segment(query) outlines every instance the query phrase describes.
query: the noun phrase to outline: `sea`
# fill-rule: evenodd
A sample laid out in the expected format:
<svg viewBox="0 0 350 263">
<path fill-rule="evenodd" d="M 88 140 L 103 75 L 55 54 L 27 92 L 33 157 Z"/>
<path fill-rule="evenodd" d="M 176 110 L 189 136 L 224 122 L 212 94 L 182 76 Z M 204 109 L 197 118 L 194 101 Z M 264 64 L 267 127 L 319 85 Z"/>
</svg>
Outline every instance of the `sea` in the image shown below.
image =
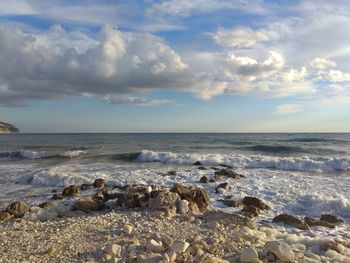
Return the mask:
<svg viewBox="0 0 350 263">
<path fill-rule="evenodd" d="M 73 184 L 91 183 L 97 178 L 104 178 L 111 187 L 129 184 L 155 184 L 171 186 L 175 183 L 204 187 L 210 194 L 213 208 L 233 212 L 238 208 L 228 208 L 219 200 L 227 197 L 239 201 L 246 195 L 258 197 L 267 203 L 272 208 L 259 218 L 269 223 L 276 214 L 285 213 L 300 216 L 310 216 L 317 217 L 327 212 L 343 218 L 347 223 L 332 230 L 321 228 L 314 230 L 326 235 L 343 235 L 350 232 L 350 133 L 231 133 L 215 134 L 193 133 L 189 134 L 141 133 L 133 134 L 0 134 L 0 210 L 12 201 L 23 200 L 33 205 L 50 198 L 53 190 Z M 210 167 L 221 167 L 222 165 L 231 167 L 246 177 L 239 179 L 223 179 L 219 182 L 227 181 L 232 188 L 215 193 L 215 187 L 217 183 L 199 184 L 201 176 L 214 177 L 214 171 Z M 192 164 L 199 160 L 208 170 L 200 170 Z M 167 176 L 169 170 L 177 170 L 177 176 Z"/>
</svg>

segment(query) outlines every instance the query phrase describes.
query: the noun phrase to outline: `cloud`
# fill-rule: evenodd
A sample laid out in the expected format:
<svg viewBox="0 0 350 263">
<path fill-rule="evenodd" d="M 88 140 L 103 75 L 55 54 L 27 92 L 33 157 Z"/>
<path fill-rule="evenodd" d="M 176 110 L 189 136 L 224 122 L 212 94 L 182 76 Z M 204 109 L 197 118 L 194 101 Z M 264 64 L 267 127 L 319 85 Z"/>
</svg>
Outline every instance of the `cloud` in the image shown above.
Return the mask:
<svg viewBox="0 0 350 263">
<path fill-rule="evenodd" d="M 229 30 L 225 29 L 221 29 L 214 33 L 213 36 L 214 41 L 220 45 L 227 47 L 238 48 L 247 48 L 255 46 L 257 43 L 267 41 L 269 40 L 268 36 L 265 33 L 257 31 L 253 31 L 252 29 L 248 28 L 236 28 L 238 29 Z"/>
<path fill-rule="evenodd" d="M 324 58 L 315 58 L 310 64 L 310 66 L 316 69 L 324 69 L 331 68 L 336 66 L 336 63 L 334 61 L 328 60 Z"/>
<path fill-rule="evenodd" d="M 133 104 L 145 106 L 155 106 L 159 105 L 168 104 L 172 102 L 172 100 L 165 99 L 151 98 L 139 97 L 135 97 L 124 95 L 113 95 L 109 94 L 104 96 L 91 94 L 87 93 L 89 94 L 83 94 L 84 96 L 89 97 L 93 97 L 105 102 L 107 102 L 111 104 Z"/>
<path fill-rule="evenodd" d="M 283 115 L 295 113 L 299 112 L 303 110 L 303 107 L 301 105 L 295 104 L 283 104 L 285 105 L 280 105 L 275 108 L 272 114 L 273 115 Z"/>
<path fill-rule="evenodd" d="M 187 67 L 179 55 L 166 44 L 163 39 L 151 34 L 131 33 L 122 32 L 109 26 L 104 26 L 96 39 L 90 37 L 80 32 L 68 32 L 57 26 L 47 32 L 36 34 L 26 34 L 20 28 L 2 25 L 0 29 L 0 80 L 6 88 L 0 91 L 0 104 L 20 104 L 31 99 L 54 99 L 72 95 L 80 95 L 87 93 L 106 95 L 150 92 L 156 89 L 180 89 L 189 84 L 191 76 L 188 72 Z"/>
</svg>

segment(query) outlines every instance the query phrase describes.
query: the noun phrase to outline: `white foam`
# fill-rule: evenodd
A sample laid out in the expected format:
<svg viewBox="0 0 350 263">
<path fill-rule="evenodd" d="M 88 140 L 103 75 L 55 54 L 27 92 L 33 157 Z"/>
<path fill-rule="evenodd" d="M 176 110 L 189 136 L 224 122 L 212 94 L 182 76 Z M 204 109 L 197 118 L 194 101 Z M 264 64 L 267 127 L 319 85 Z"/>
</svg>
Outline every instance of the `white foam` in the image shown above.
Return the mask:
<svg viewBox="0 0 350 263">
<path fill-rule="evenodd" d="M 45 151 L 39 151 L 25 150 L 21 150 L 20 153 L 20 155 L 24 158 L 32 160 L 46 158 L 51 156 L 51 154 Z"/>
<path fill-rule="evenodd" d="M 78 157 L 78 156 L 86 154 L 86 151 L 80 150 L 70 150 L 72 151 L 67 151 L 62 154 L 62 156 L 72 158 Z"/>
<path fill-rule="evenodd" d="M 206 165 L 214 165 L 223 164 L 230 165 L 237 168 L 268 168 L 284 170 L 299 171 L 311 171 L 315 172 L 336 171 L 344 171 L 350 169 L 350 157 L 311 157 L 307 156 L 297 157 L 284 157 L 260 155 L 229 154 L 206 154 L 190 153 L 157 152 L 148 150 L 143 150 L 136 160 L 140 162 L 157 162 L 173 164 L 192 164 L 197 161 L 199 161 Z"/>
</svg>

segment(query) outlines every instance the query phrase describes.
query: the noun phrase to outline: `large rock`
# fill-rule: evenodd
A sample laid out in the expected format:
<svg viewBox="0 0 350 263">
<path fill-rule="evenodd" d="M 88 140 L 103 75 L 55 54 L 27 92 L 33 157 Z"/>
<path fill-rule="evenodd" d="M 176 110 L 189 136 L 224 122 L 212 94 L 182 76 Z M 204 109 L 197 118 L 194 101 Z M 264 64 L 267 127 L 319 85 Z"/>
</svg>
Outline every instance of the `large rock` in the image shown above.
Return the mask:
<svg viewBox="0 0 350 263">
<path fill-rule="evenodd" d="M 12 218 L 11 214 L 7 212 L 0 212 L 0 221 L 4 221 L 8 220 Z"/>
<path fill-rule="evenodd" d="M 210 181 L 210 179 L 206 176 L 202 176 L 200 179 L 200 183 L 209 183 Z"/>
<path fill-rule="evenodd" d="M 260 209 L 254 206 L 248 205 L 249 206 L 244 206 L 242 210 L 241 209 L 241 214 L 245 216 L 250 218 L 257 217 L 260 213 Z"/>
<path fill-rule="evenodd" d="M 201 188 L 196 188 L 192 190 L 189 193 L 183 194 L 182 198 L 190 202 L 196 203 L 199 209 L 202 210 L 206 209 L 210 203 L 210 199 L 207 191 Z"/>
<path fill-rule="evenodd" d="M 226 183 L 221 183 L 218 185 L 217 185 L 215 189 L 216 193 L 219 193 L 220 189 L 228 190 L 229 189 L 229 185 L 228 182 L 224 182 Z"/>
<path fill-rule="evenodd" d="M 234 179 L 238 179 L 244 177 L 243 175 L 239 174 L 233 170 L 231 169 L 222 169 L 220 170 L 215 172 L 215 176 L 217 177 L 221 177 L 222 176 Z"/>
<path fill-rule="evenodd" d="M 240 261 L 243 263 L 253 263 L 258 262 L 259 258 L 258 259 L 258 254 L 255 248 L 251 247 L 246 247 L 241 253 L 240 257 Z"/>
<path fill-rule="evenodd" d="M 295 257 L 294 253 L 291 248 L 287 243 L 280 241 L 269 241 L 265 244 L 264 248 L 269 252 L 275 255 L 280 261 L 285 262 L 294 262 L 294 257 Z"/>
<path fill-rule="evenodd" d="M 298 218 L 294 216 L 286 214 L 281 214 L 273 218 L 273 222 L 278 223 L 282 223 L 290 225 L 302 230 L 309 230 L 309 226 L 304 222 Z"/>
<path fill-rule="evenodd" d="M 246 196 L 245 198 L 244 196 L 243 202 L 242 200 L 243 205 L 250 206 L 254 206 L 262 210 L 267 209 L 269 209 L 269 206 L 264 203 L 264 202 L 257 198 L 256 197 Z"/>
<path fill-rule="evenodd" d="M 344 220 L 340 218 L 330 214 L 323 214 L 322 216 L 321 214 L 320 220 L 323 221 L 333 224 L 340 224 L 344 223 Z"/>
<path fill-rule="evenodd" d="M 162 207 L 173 206 L 177 206 L 179 201 L 181 200 L 180 196 L 177 193 L 173 192 L 165 191 L 161 191 L 153 198 L 149 198 L 148 203 L 148 207 L 152 210 L 156 210 L 161 208 Z"/>
<path fill-rule="evenodd" d="M 106 185 L 106 183 L 104 179 L 99 178 L 95 180 L 93 184 L 94 187 L 100 188 L 104 188 Z"/>
<path fill-rule="evenodd" d="M 79 194 L 80 190 L 78 189 L 80 188 L 74 185 L 71 185 L 63 189 L 62 194 L 63 197 L 71 197 Z"/>
<path fill-rule="evenodd" d="M 74 203 L 73 208 L 76 210 L 82 211 L 87 213 L 93 211 L 98 211 L 104 208 L 104 203 L 92 198 L 93 197 L 82 197 Z"/>
<path fill-rule="evenodd" d="M 332 224 L 325 221 L 320 220 L 310 217 L 304 217 L 304 219 L 305 223 L 311 227 L 312 226 L 321 226 L 329 228 L 335 228 L 335 224 Z"/>
<path fill-rule="evenodd" d="M 21 131 L 18 128 L 11 124 L 3 122 L 0 122 L 0 133 L 18 133 Z"/>
<path fill-rule="evenodd" d="M 13 216 L 17 218 L 20 218 L 24 216 L 30 210 L 29 206 L 25 203 L 21 201 L 17 202 L 15 202 L 11 204 L 6 208 L 6 212 L 7 212 Z"/>
<path fill-rule="evenodd" d="M 118 205 L 128 209 L 131 208 L 133 208 L 142 207 L 142 206 L 148 199 L 148 198 L 145 194 L 139 193 L 122 193 L 118 195 L 117 204 Z"/>
<path fill-rule="evenodd" d="M 186 186 L 176 183 L 171 190 L 173 192 L 174 192 L 178 193 L 181 197 L 182 198 L 187 194 L 191 192 L 194 189 L 191 187 Z"/>
</svg>

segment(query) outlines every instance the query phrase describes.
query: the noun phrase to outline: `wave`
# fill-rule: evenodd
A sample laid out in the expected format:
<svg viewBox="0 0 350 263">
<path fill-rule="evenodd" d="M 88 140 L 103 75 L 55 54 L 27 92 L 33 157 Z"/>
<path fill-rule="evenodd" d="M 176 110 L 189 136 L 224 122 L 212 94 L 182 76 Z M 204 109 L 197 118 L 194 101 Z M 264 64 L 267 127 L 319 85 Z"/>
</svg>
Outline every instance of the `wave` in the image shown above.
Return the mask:
<svg viewBox="0 0 350 263">
<path fill-rule="evenodd" d="M 62 153 L 53 153 L 45 151 L 36 151 L 23 149 L 23 150 L 18 151 L 6 152 L 0 152 L 0 158 L 6 158 L 27 159 L 31 160 L 44 159 L 50 159 L 71 158 L 75 158 L 80 156 L 86 154 L 86 151 L 80 150 L 72 150 L 66 151 Z"/>
<path fill-rule="evenodd" d="M 147 150 L 143 150 L 136 160 L 140 162 L 157 162 L 173 164 L 192 164 L 197 161 L 199 161 L 205 165 L 218 165 L 222 164 L 229 165 L 236 168 L 264 168 L 284 170 L 299 171 L 322 172 L 341 171 L 350 170 L 350 157 L 346 157 L 342 158 L 338 157 L 310 157 L 306 156 L 298 157 L 285 157 L 271 156 L 255 155 L 233 154 L 209 154 L 187 153 L 158 152 Z"/>
<path fill-rule="evenodd" d="M 330 142 L 335 143 L 348 142 L 350 141 L 344 140 L 335 139 L 325 138 L 315 138 L 306 137 L 302 138 L 295 138 L 284 140 L 282 140 L 280 141 L 287 142 L 285 141 L 290 142 Z"/>
<path fill-rule="evenodd" d="M 291 146 L 273 145 L 275 146 L 269 145 L 255 145 L 253 146 L 243 147 L 239 149 L 244 149 L 246 150 L 263 152 L 274 153 L 286 153 L 301 152 L 305 152 L 306 150 L 300 147 Z"/>
</svg>

